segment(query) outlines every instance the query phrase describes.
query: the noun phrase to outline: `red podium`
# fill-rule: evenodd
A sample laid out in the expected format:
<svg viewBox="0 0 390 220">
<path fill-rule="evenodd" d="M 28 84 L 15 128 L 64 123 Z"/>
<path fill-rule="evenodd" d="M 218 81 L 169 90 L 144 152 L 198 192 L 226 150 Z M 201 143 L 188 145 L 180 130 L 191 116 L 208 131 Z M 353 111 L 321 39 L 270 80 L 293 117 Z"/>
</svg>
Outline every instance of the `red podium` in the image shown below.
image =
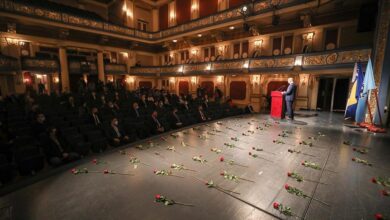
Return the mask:
<svg viewBox="0 0 390 220">
<path fill-rule="evenodd" d="M 283 95 L 281 91 L 272 91 L 271 94 L 271 113 L 271 117 L 279 119 L 284 119 L 285 115 L 284 110 L 284 99 Z"/>
</svg>

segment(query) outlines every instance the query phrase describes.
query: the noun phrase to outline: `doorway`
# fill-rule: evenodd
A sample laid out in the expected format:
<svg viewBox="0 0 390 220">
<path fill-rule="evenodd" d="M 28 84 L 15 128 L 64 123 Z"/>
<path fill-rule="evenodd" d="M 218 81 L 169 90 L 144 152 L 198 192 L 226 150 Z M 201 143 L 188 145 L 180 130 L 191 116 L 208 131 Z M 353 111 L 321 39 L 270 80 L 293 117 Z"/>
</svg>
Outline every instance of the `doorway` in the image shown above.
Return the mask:
<svg viewBox="0 0 390 220">
<path fill-rule="evenodd" d="M 336 83 L 334 95 L 333 107 L 333 111 L 344 112 L 346 107 L 346 103 L 348 98 L 349 86 L 350 79 L 348 78 L 338 78 L 337 80 L 336 78 Z"/>
<path fill-rule="evenodd" d="M 317 103 L 317 109 L 324 111 L 331 111 L 344 112 L 345 110 L 347 100 L 348 96 L 349 86 L 349 78 L 345 77 L 346 78 L 340 78 L 324 77 L 319 79 L 319 85 Z"/>
</svg>

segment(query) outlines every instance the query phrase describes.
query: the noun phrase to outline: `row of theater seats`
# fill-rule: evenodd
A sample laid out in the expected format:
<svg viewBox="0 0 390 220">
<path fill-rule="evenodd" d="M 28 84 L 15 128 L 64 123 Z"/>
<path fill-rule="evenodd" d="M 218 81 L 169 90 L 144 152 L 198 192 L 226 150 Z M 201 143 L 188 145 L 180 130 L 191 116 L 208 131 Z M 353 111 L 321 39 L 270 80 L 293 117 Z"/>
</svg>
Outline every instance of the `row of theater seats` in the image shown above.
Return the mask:
<svg viewBox="0 0 390 220">
<path fill-rule="evenodd" d="M 16 136 L 12 143 L 0 147 L 0 183 L 10 182 L 18 174 L 24 176 L 34 174 L 46 167 L 45 145 L 44 133 L 36 137 L 24 111 L 20 104 L 11 104 L 7 106 L 7 116 L 6 121 L 10 133 Z M 57 128 L 59 135 L 70 148 L 82 157 L 84 157 L 91 153 L 101 153 L 111 146 L 107 133 L 107 129 L 110 124 L 110 120 L 113 116 L 109 114 L 101 114 L 103 125 L 98 127 L 90 123 L 76 111 L 67 109 L 59 104 L 48 103 L 40 103 L 48 122 L 53 126 Z M 129 114 L 129 110 L 131 107 L 131 102 L 124 102 L 121 107 L 116 117 L 119 119 L 119 123 L 129 138 L 129 142 L 147 138 L 155 134 L 147 122 L 150 116 L 150 112 L 144 111 L 138 120 Z M 209 117 L 215 119 L 242 114 L 244 112 L 239 108 L 233 108 L 226 104 L 219 104 L 210 102 L 207 111 Z M 191 111 L 183 112 L 179 112 L 178 115 L 184 126 L 191 125 L 197 123 L 196 118 L 196 107 L 199 104 L 193 104 Z M 174 128 L 168 118 L 169 111 L 159 112 L 159 119 L 166 132 Z"/>
</svg>

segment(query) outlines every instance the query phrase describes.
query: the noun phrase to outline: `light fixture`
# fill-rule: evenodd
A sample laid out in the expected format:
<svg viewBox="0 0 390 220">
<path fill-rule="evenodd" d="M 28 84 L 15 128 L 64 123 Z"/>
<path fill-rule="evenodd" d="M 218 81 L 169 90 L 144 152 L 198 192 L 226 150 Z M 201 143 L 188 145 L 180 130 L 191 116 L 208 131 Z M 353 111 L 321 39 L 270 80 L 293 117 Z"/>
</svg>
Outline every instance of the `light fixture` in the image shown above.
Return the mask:
<svg viewBox="0 0 390 220">
<path fill-rule="evenodd" d="M 194 76 L 192 77 L 191 78 L 191 82 L 192 84 L 196 84 L 197 78 L 198 77 Z"/>
<path fill-rule="evenodd" d="M 202 37 L 202 34 L 199 34 L 196 36 L 201 37 Z"/>
<path fill-rule="evenodd" d="M 129 75 L 126 79 L 126 82 L 130 84 L 134 83 L 134 77 L 130 76 Z"/>
<path fill-rule="evenodd" d="M 260 75 L 253 75 L 252 78 L 252 85 L 255 86 L 259 85 L 260 83 Z"/>
<path fill-rule="evenodd" d="M 242 67 L 245 68 L 249 68 L 249 61 L 245 61 Z"/>
<path fill-rule="evenodd" d="M 263 42 L 263 40 L 256 40 L 254 43 L 255 47 L 261 47 L 261 46 Z"/>
<path fill-rule="evenodd" d="M 182 73 L 184 68 L 183 69 L 183 65 L 179 67 L 177 72 Z"/>
<path fill-rule="evenodd" d="M 242 9 L 243 12 L 247 12 L 248 9 L 247 6 L 243 6 Z"/>
<path fill-rule="evenodd" d="M 236 28 L 234 26 L 230 26 L 229 28 L 230 30 L 234 30 Z"/>
<path fill-rule="evenodd" d="M 171 41 L 174 43 L 177 43 L 177 40 L 175 39 Z"/>
<path fill-rule="evenodd" d="M 126 0 L 123 5 L 122 10 L 125 12 L 127 12 L 127 9 Z"/>
<path fill-rule="evenodd" d="M 303 56 L 299 55 L 297 56 L 296 56 L 294 64 L 294 66 L 302 66 L 302 64 Z"/>
<path fill-rule="evenodd" d="M 205 69 L 206 71 L 210 71 L 211 69 L 211 64 L 208 64 Z"/>
<path fill-rule="evenodd" d="M 197 55 L 197 52 L 199 52 L 195 49 L 194 49 L 191 51 L 192 55 Z"/>
<path fill-rule="evenodd" d="M 223 81 L 223 76 L 217 76 L 217 83 L 221 84 Z"/>
<path fill-rule="evenodd" d="M 311 40 L 312 39 L 313 39 L 314 34 L 315 33 L 311 32 L 307 34 L 307 39 Z"/>
</svg>

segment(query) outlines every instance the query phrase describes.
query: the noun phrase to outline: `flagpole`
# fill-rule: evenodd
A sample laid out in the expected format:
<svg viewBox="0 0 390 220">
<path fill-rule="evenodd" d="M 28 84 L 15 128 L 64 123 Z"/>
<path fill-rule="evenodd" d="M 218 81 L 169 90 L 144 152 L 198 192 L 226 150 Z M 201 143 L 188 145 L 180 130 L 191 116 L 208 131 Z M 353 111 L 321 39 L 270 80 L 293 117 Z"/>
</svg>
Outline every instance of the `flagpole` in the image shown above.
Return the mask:
<svg viewBox="0 0 390 220">
<path fill-rule="evenodd" d="M 380 126 L 383 127 L 382 118 L 379 105 L 378 94 L 378 90 L 376 89 L 374 90 L 376 101 L 378 114 L 380 122 Z"/>
</svg>

